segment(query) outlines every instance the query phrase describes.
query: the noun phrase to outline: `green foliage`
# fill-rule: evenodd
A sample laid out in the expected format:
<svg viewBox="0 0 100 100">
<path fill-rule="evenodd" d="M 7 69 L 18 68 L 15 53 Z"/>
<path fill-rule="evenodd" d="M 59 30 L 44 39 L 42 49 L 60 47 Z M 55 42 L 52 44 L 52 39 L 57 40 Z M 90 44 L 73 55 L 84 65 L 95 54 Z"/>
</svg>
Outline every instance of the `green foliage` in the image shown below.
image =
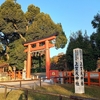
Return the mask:
<svg viewBox="0 0 100 100">
<path fill-rule="evenodd" d="M 70 36 L 70 41 L 66 52 L 67 60 L 67 64 L 70 70 L 74 69 L 73 68 L 73 49 L 78 48 L 82 49 L 83 51 L 83 59 L 84 69 L 87 70 L 92 70 L 96 69 L 96 61 L 93 54 L 93 50 L 88 36 L 87 35 L 86 31 L 83 37 L 81 30 L 80 32 L 79 30 L 78 32 L 72 34 L 71 38 Z"/>
<path fill-rule="evenodd" d="M 14 42 L 9 44 L 9 50 L 8 55 L 9 53 L 10 59 L 8 61 L 12 66 L 16 66 L 18 69 L 22 69 L 24 65 L 23 64 L 25 63 L 23 63 L 26 58 L 26 54 L 23 52 L 25 48 L 22 44 L 23 40 L 21 39 L 15 41 Z"/>
<path fill-rule="evenodd" d="M 3 47 L 1 43 L 0 46 L 0 54 L 3 50 Z"/>
<path fill-rule="evenodd" d="M 96 32 L 92 33 L 91 38 L 90 36 L 91 40 L 91 43 L 94 50 L 94 54 L 96 58 L 97 57 L 100 56 L 100 14 L 99 13 L 95 16 L 94 17 L 94 18 L 91 23 L 92 23 L 93 28 L 97 29 L 96 30 Z"/>
<path fill-rule="evenodd" d="M 66 55 L 64 54 L 62 55 L 58 55 L 59 59 L 58 58 L 57 64 L 58 70 L 63 70 L 61 71 L 66 70 L 67 70 L 66 61 Z"/>
<path fill-rule="evenodd" d="M 54 33 L 55 31 L 54 30 L 55 26 L 54 22 L 53 22 L 48 14 L 40 13 L 35 17 L 33 24 L 32 22 L 32 24 L 29 28 L 28 33 L 27 35 L 29 35 L 25 38 L 28 38 L 30 40 L 42 38 L 49 35 Z"/>
<path fill-rule="evenodd" d="M 95 30 L 97 31 L 91 34 L 93 35 L 90 36 L 91 42 L 91 43 L 93 50 L 94 59 L 97 61 L 97 60 L 100 56 L 100 14 L 98 12 L 97 15 L 94 16 L 94 18 L 91 23 L 92 23 L 93 28 L 97 29 Z"/>
<path fill-rule="evenodd" d="M 0 13 L 0 17 L 1 23 L 0 21 L 1 26 L 0 24 L 1 28 L 0 27 L 1 30 L 0 31 L 2 31 L 5 35 L 9 35 L 10 34 L 11 36 L 12 33 L 17 31 L 19 33 L 23 33 L 21 34 L 25 33 L 26 30 L 25 29 L 26 27 L 25 22 L 26 24 L 25 20 L 26 22 L 25 17 L 23 11 L 21 10 L 21 6 L 19 4 L 15 3 L 11 0 L 9 0 L 5 1 L 1 6 Z"/>
<path fill-rule="evenodd" d="M 63 48 L 64 48 L 67 42 L 67 38 L 66 37 L 65 32 L 62 31 L 62 25 L 61 24 L 57 24 L 56 28 L 57 27 L 56 29 L 59 33 L 58 37 L 56 39 L 56 44 L 55 42 L 56 49 Z"/>
<path fill-rule="evenodd" d="M 4 44 L 7 48 L 8 45 L 9 50 L 5 50 L 5 52 L 9 59 L 6 59 L 8 63 L 15 66 L 19 69 L 22 69 L 23 67 L 23 62 L 25 59 L 26 54 L 23 52 L 25 48 L 23 47 L 22 42 L 32 41 L 38 39 L 43 38 L 57 32 L 59 33 L 59 37 L 58 35 L 56 39 L 56 43 L 55 45 L 57 49 L 60 48 L 64 48 L 67 42 L 67 39 L 65 33 L 63 31 L 62 26 L 63 25 L 54 23 L 48 14 L 45 14 L 40 12 L 40 8 L 33 5 L 29 5 L 27 10 L 28 11 L 24 13 L 21 8 L 21 5 L 15 2 L 15 0 L 6 0 L 0 7 L 0 33 L 1 31 L 4 35 Z M 39 62 L 37 61 L 35 60 L 35 62 Z M 44 64 L 44 62 L 42 59 L 43 62 Z M 43 59 L 45 58 L 41 58 Z"/>
<path fill-rule="evenodd" d="M 54 70 L 67 70 L 66 61 L 66 55 L 62 53 L 58 54 L 58 55 L 51 58 L 51 69 Z"/>
<path fill-rule="evenodd" d="M 58 32 L 59 32 L 59 34 L 56 39 L 56 43 L 55 44 L 56 48 L 64 48 L 67 42 L 67 40 L 65 34 L 62 30 L 62 28 L 61 24 L 56 24 L 53 22 L 48 14 L 40 13 L 35 17 L 34 21 L 31 26 L 30 26 L 26 36 L 27 41 L 28 40 L 34 40 L 42 38 L 50 35 L 51 34 Z"/>
<path fill-rule="evenodd" d="M 33 5 L 29 5 L 28 8 L 28 10 L 25 14 L 25 16 L 28 22 L 28 25 L 32 23 L 34 20 L 36 15 L 40 13 L 40 8 L 36 7 Z"/>
<path fill-rule="evenodd" d="M 84 36 L 82 36 L 82 32 L 80 31 L 79 31 L 75 33 L 70 37 L 70 41 L 66 52 L 67 58 L 68 67 L 72 70 L 73 68 L 73 49 L 77 48 L 81 48 L 83 51 L 83 56 L 84 66 L 85 70 L 95 70 L 97 66 L 96 63 L 97 65 L 97 60 L 99 56 L 100 58 L 100 15 L 98 12 L 96 16 L 95 14 L 93 21 L 92 19 L 91 23 L 94 29 L 95 27 L 96 31 L 97 32 L 93 32 L 90 36 L 90 40 L 85 32 Z"/>
<path fill-rule="evenodd" d="M 40 55 L 39 52 L 36 56 L 36 53 L 32 58 L 32 72 L 43 72 L 44 69 L 45 71 L 45 55 L 43 54 L 44 55 Z"/>
<path fill-rule="evenodd" d="M 0 63 L 4 62 L 4 58 L 5 56 L 3 54 L 3 50 L 4 52 L 3 47 L 3 46 L 4 45 L 0 44 Z"/>
</svg>

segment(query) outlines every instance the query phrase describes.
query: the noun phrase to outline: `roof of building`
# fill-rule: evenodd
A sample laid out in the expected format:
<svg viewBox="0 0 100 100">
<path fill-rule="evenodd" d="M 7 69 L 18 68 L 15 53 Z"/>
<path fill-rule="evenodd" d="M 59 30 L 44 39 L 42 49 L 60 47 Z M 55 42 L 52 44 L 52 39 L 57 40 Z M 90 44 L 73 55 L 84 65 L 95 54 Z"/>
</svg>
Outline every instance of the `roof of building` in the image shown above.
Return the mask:
<svg viewBox="0 0 100 100">
<path fill-rule="evenodd" d="M 7 63 L 1 63 L 0 66 L 0 68 L 7 67 L 10 65 Z"/>
</svg>

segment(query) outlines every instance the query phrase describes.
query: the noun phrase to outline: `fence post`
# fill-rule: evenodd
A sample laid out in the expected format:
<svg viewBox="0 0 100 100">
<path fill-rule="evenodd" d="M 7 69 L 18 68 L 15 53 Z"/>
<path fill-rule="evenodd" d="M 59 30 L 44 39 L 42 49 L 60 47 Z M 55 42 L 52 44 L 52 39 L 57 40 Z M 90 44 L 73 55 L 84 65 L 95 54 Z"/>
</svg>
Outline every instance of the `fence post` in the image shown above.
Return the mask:
<svg viewBox="0 0 100 100">
<path fill-rule="evenodd" d="M 69 72 L 69 83 L 73 83 L 71 81 L 72 76 L 71 78 L 71 72 Z"/>
<path fill-rule="evenodd" d="M 55 79 L 55 77 L 52 77 L 53 83 L 54 84 L 56 84 Z"/>
<path fill-rule="evenodd" d="M 88 77 L 88 86 L 90 86 L 90 72 L 87 72 L 88 74 L 87 73 Z"/>
<path fill-rule="evenodd" d="M 98 72 L 99 76 L 99 87 L 100 85 L 100 72 Z"/>
<path fill-rule="evenodd" d="M 41 86 L 41 76 L 40 78 L 40 88 Z"/>
<path fill-rule="evenodd" d="M 36 83 L 34 81 L 33 89 L 36 90 Z"/>
<path fill-rule="evenodd" d="M 60 94 L 59 99 L 60 100 L 62 100 L 62 96 Z"/>
<path fill-rule="evenodd" d="M 7 96 L 7 86 L 5 86 L 5 100 Z"/>
<path fill-rule="evenodd" d="M 22 96 L 22 100 L 28 100 L 28 90 L 24 90 L 24 94 Z"/>
<path fill-rule="evenodd" d="M 28 100 L 28 90 L 24 91 L 27 93 L 25 93 L 26 97 L 26 100 Z"/>
<path fill-rule="evenodd" d="M 20 82 L 20 88 L 21 86 L 21 80 Z"/>
</svg>

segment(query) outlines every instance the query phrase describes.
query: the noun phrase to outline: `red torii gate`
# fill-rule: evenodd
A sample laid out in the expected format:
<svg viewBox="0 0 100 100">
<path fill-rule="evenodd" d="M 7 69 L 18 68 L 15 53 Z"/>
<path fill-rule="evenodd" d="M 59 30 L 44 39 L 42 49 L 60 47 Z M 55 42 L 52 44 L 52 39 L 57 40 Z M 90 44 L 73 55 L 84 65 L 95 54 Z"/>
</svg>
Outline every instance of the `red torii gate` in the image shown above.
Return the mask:
<svg viewBox="0 0 100 100">
<path fill-rule="evenodd" d="M 24 52 L 27 52 L 27 56 L 26 67 L 26 78 L 30 78 L 31 70 L 31 58 L 32 54 L 31 56 L 32 51 L 45 50 L 46 62 L 46 77 L 49 78 L 50 78 L 49 72 L 50 68 L 50 53 L 49 49 L 55 45 L 51 43 L 50 42 L 50 41 L 56 39 L 56 37 L 58 34 L 59 33 L 55 33 L 47 37 L 37 40 L 29 42 L 24 43 L 24 46 L 27 46 L 27 49 L 24 50 Z M 41 43 L 45 43 L 42 45 L 41 47 Z"/>
</svg>

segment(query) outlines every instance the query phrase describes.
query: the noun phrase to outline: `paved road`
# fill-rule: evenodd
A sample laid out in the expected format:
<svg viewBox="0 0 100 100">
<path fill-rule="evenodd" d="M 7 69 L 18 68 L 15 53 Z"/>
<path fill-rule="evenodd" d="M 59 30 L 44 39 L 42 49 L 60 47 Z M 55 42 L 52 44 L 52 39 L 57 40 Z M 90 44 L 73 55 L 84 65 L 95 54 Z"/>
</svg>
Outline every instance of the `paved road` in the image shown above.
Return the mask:
<svg viewBox="0 0 100 100">
<path fill-rule="evenodd" d="M 40 86 L 40 81 L 39 80 L 27 81 L 29 80 L 25 81 L 21 81 L 21 87 L 30 89 L 34 89 L 38 86 Z M 5 91 L 5 89 L 3 85 L 10 85 L 18 87 L 20 87 L 20 81 L 16 82 L 0 82 L 0 84 L 4 84 L 2 85 L 0 85 L 0 93 L 4 93 Z M 41 80 L 41 86 L 44 85 L 50 85 L 52 83 L 49 81 L 45 81 Z M 8 92 L 12 90 L 12 88 L 8 88 L 7 90 Z"/>
</svg>

